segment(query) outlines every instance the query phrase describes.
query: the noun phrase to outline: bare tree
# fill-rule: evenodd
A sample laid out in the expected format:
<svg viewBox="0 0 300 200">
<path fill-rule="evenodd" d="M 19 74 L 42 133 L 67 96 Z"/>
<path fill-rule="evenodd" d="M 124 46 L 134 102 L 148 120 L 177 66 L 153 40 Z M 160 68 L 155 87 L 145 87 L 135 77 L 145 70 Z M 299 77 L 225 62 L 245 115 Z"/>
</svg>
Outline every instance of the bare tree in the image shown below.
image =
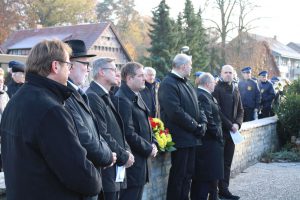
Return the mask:
<svg viewBox="0 0 300 200">
<path fill-rule="evenodd" d="M 209 19 L 208 20 L 212 22 L 214 25 L 221 38 L 221 63 L 224 64 L 225 64 L 226 60 L 226 55 L 225 51 L 226 39 L 228 35 L 228 33 L 234 29 L 235 28 L 233 24 L 232 17 L 233 10 L 236 8 L 237 4 L 237 0 L 213 0 L 214 4 L 216 5 L 216 9 L 218 9 L 220 13 L 220 17 L 221 23 L 216 22 L 215 20 Z"/>
<path fill-rule="evenodd" d="M 238 30 L 238 35 L 239 35 L 243 32 L 247 32 L 255 27 L 252 26 L 253 22 L 257 20 L 261 19 L 261 17 L 249 18 L 250 13 L 252 13 L 255 9 L 260 7 L 249 0 L 238 0 L 239 14 L 237 30 Z"/>
</svg>

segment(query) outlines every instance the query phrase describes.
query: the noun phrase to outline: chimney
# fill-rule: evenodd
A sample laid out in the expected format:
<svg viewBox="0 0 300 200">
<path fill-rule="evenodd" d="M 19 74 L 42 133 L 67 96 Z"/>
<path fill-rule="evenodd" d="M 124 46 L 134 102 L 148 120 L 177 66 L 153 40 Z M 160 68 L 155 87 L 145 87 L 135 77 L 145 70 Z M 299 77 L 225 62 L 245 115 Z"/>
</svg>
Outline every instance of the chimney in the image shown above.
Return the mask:
<svg viewBox="0 0 300 200">
<path fill-rule="evenodd" d="M 273 38 L 275 40 L 277 40 L 277 36 L 275 34 Z"/>
</svg>

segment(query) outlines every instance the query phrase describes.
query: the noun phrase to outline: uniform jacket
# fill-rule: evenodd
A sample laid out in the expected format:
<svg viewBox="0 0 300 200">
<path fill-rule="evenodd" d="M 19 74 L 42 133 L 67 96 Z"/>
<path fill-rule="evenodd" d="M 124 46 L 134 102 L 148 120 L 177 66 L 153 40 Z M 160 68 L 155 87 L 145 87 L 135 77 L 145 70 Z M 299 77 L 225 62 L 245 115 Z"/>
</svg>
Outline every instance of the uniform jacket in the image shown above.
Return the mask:
<svg viewBox="0 0 300 200">
<path fill-rule="evenodd" d="M 264 107 L 271 108 L 271 105 L 275 97 L 275 91 L 273 85 L 270 81 L 265 81 L 267 82 L 259 82 L 259 87 L 261 95 L 261 106 Z"/>
<path fill-rule="evenodd" d="M 13 98 L 12 97 L 19 89 L 23 84 L 24 83 L 17 83 L 12 79 L 8 85 L 7 84 L 8 90 L 7 88 L 7 93 L 9 97 L 9 98 Z"/>
<path fill-rule="evenodd" d="M 257 82 L 252 79 L 247 79 L 249 80 L 241 80 L 238 85 L 240 94 L 242 101 L 242 103 L 244 108 L 259 109 L 260 104 L 260 100 L 261 98 Z"/>
<path fill-rule="evenodd" d="M 115 183 L 116 175 L 116 165 L 121 166 L 125 165 L 129 157 L 128 153 L 125 151 L 130 149 L 126 143 L 124 131 L 123 122 L 120 116 L 115 107 L 112 103 L 112 101 L 109 101 L 108 96 L 98 84 L 92 81 L 89 88 L 86 92 L 89 98 L 90 106 L 94 113 L 98 122 L 102 135 L 108 143 L 112 151 L 117 154 L 117 160 L 116 164 L 112 167 L 102 170 L 103 180 L 103 188 L 105 192 L 114 192 L 120 190 L 121 183 Z M 122 184 L 124 188 L 124 185 L 126 182 Z"/>
<path fill-rule="evenodd" d="M 196 159 L 195 164 L 196 162 L 195 173 L 195 178 L 202 181 L 209 181 L 223 179 L 223 173 L 224 169 L 223 168 L 224 164 L 223 157 L 224 153 L 223 152 L 222 123 L 220 116 L 220 109 L 217 100 L 209 93 L 203 89 L 197 88 L 196 90 L 198 99 L 204 110 L 207 120 L 207 130 L 204 137 L 202 139 L 203 145 L 197 147 L 196 154 Z"/>
<path fill-rule="evenodd" d="M 76 128 L 71 116 L 63 105 L 65 101 L 72 93 L 70 89 L 52 80 L 31 73 L 27 73 L 26 78 L 27 82 L 22 87 L 16 95 L 9 102 L 3 114 L 0 128 L 2 140 L 1 143 L 3 163 L 5 178 L 7 199 L 14 200 L 54 200 L 78 200 L 85 196 L 90 196 L 98 194 L 101 189 L 101 180 L 100 173 L 86 157 L 86 151 L 81 145 L 77 133 Z"/>
<path fill-rule="evenodd" d="M 198 124 L 206 121 L 206 118 L 203 112 L 201 112 L 199 108 L 197 96 L 195 91 L 193 87 L 188 83 L 186 79 L 183 79 L 172 73 L 169 73 L 164 79 L 161 83 L 158 92 L 159 104 L 160 102 L 161 118 L 164 123 L 165 123 L 165 127 L 169 128 L 170 132 L 175 143 L 175 147 L 180 148 L 191 147 L 196 146 L 201 144 L 201 140 L 195 136 L 195 132 Z"/>
<path fill-rule="evenodd" d="M 125 82 L 122 82 L 121 86 L 116 95 L 119 99 L 119 111 L 124 122 L 125 132 L 125 136 L 128 143 L 135 158 L 134 164 L 126 170 L 127 176 L 127 187 L 136 186 L 142 186 L 149 181 L 150 166 L 149 165 L 148 159 L 151 154 L 152 150 L 152 133 L 149 122 L 148 117 L 148 110 L 141 98 L 141 97 L 136 96 L 141 94 L 136 94 L 127 86 Z"/>
<path fill-rule="evenodd" d="M 221 114 L 222 124 L 223 134 L 228 134 L 232 127 L 233 123 L 234 123 L 238 124 L 240 128 L 241 127 L 243 120 L 243 116 L 244 112 L 243 108 L 240 94 L 238 88 L 233 84 L 228 84 L 227 82 L 219 81 L 215 88 L 214 92 L 212 93 L 213 95 L 216 99 L 221 109 Z"/>
</svg>

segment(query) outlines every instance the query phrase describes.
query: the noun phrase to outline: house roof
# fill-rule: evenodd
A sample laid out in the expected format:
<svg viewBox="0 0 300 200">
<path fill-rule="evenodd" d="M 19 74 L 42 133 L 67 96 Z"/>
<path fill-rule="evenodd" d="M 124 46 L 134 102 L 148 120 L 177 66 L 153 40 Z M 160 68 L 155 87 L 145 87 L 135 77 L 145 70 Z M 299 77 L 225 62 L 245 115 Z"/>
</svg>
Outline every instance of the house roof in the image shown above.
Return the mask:
<svg viewBox="0 0 300 200">
<path fill-rule="evenodd" d="M 10 49 L 29 49 L 39 42 L 45 39 L 52 39 L 56 38 L 65 41 L 65 40 L 76 39 L 83 40 L 85 43 L 87 49 L 90 49 L 94 43 L 103 32 L 105 30 L 110 27 L 116 36 L 117 39 L 120 43 L 128 59 L 131 60 L 130 56 L 122 43 L 115 30 L 113 26 L 108 22 L 100 22 L 102 23 L 90 24 L 85 24 L 69 26 L 63 26 L 40 28 L 36 29 L 22 30 L 16 31 L 10 35 L 10 36 L 2 45 L 3 51 L 6 52 Z"/>
<path fill-rule="evenodd" d="M 299 53 L 300 53 L 300 43 L 297 43 L 291 42 L 286 45 L 288 46 Z"/>
<path fill-rule="evenodd" d="M 278 54 L 282 56 L 283 57 L 291 58 L 296 59 L 300 59 L 300 54 L 296 51 L 273 38 L 269 37 L 262 36 L 260 35 L 248 33 L 249 36 L 254 39 L 258 41 L 267 42 L 270 48 L 273 52 Z"/>
</svg>

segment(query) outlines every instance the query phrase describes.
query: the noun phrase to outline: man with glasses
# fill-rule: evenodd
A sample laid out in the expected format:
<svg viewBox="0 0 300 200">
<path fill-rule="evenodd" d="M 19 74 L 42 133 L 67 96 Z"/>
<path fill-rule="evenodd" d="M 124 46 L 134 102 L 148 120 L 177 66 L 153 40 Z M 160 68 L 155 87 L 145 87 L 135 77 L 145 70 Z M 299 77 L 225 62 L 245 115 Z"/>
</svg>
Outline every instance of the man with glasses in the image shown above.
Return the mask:
<svg viewBox="0 0 300 200">
<path fill-rule="evenodd" d="M 116 163 L 113 167 L 102 170 L 103 179 L 102 180 L 105 200 L 118 200 L 120 189 L 124 189 L 126 185 L 126 180 L 122 179 L 116 181 L 117 170 L 125 172 L 125 169 L 131 166 L 134 162 L 134 156 L 130 153 L 130 149 L 125 139 L 124 126 L 121 118 L 117 109 L 120 106 L 115 106 L 113 103 L 115 97 L 109 94 L 111 87 L 117 85 L 116 72 L 117 69 L 113 59 L 109 58 L 99 58 L 93 62 L 92 76 L 93 80 L 87 90 L 87 94 L 89 98 L 90 106 L 95 116 L 103 131 L 103 137 L 108 143 L 110 147 L 117 155 L 117 159 Z"/>
<path fill-rule="evenodd" d="M 70 40 L 65 42 L 72 48 L 71 61 L 73 63 L 68 65 L 71 67 L 68 82 L 68 87 L 74 92 L 66 102 L 66 106 L 72 116 L 73 116 L 78 133 L 79 139 L 82 145 L 87 151 L 87 158 L 92 161 L 94 165 L 100 169 L 100 167 L 107 167 L 112 165 L 116 161 L 116 157 L 115 153 L 112 153 L 105 140 L 101 137 L 103 129 L 99 127 L 93 114 L 91 108 L 90 110 L 88 99 L 86 95 L 79 87 L 84 83 L 89 71 L 88 64 L 88 58 L 96 56 L 94 55 L 87 54 L 86 48 L 84 42 L 80 40 Z M 97 200 L 98 196 L 98 195 L 91 197 L 87 198 L 93 200 Z"/>
<path fill-rule="evenodd" d="M 78 133 L 71 115 L 66 109 L 64 105 L 65 100 L 72 94 L 72 90 L 67 87 L 67 81 L 69 73 L 68 63 L 71 50 L 68 45 L 58 40 L 45 41 L 39 43 L 32 48 L 26 63 L 26 82 L 9 102 L 3 114 L 0 128 L 1 138 L 1 146 L 6 187 L 6 195 L 7 199 L 16 200 L 21 199 L 42 200 L 75 200 L 82 199 L 83 196 L 90 196 L 95 195 L 101 191 L 101 177 L 99 172 L 86 157 L 86 151 L 79 142 Z"/>
<path fill-rule="evenodd" d="M 251 74 L 252 70 L 251 67 L 246 67 L 241 70 L 243 76 L 243 80 L 239 81 L 238 86 L 242 101 L 242 103 L 244 110 L 244 117 L 243 121 L 245 122 L 250 121 L 257 119 L 258 115 L 258 111 L 260 106 L 260 101 L 261 97 L 257 82 L 256 81 L 252 79 L 252 75 Z"/>
<path fill-rule="evenodd" d="M 242 125 L 243 119 L 243 110 L 242 103 L 239 91 L 235 84 L 233 82 L 234 70 L 231 65 L 224 65 L 221 70 L 221 78 L 215 88 L 213 95 L 216 99 L 219 104 L 221 111 L 220 115 L 222 122 L 222 126 L 224 145 L 224 179 L 219 180 L 218 186 L 219 190 L 219 197 L 222 199 L 239 199 L 240 197 L 232 194 L 229 190 L 230 171 L 235 148 L 235 145 L 231 137 L 230 132 L 234 133 L 238 131 Z"/>
<path fill-rule="evenodd" d="M 167 200 L 184 200 L 189 199 L 191 180 L 194 172 L 195 162 L 196 147 L 202 144 L 201 139 L 203 137 L 206 130 L 206 118 L 204 113 L 200 111 L 196 92 L 191 84 L 187 80 L 191 73 L 192 67 L 192 61 L 191 57 L 185 54 L 177 54 L 173 60 L 171 73 L 168 74 L 161 83 L 158 91 L 158 95 L 161 112 L 161 118 L 165 124 L 165 127 L 169 128 L 175 143 L 176 151 L 171 152 L 171 165 L 167 193 Z"/>
</svg>

